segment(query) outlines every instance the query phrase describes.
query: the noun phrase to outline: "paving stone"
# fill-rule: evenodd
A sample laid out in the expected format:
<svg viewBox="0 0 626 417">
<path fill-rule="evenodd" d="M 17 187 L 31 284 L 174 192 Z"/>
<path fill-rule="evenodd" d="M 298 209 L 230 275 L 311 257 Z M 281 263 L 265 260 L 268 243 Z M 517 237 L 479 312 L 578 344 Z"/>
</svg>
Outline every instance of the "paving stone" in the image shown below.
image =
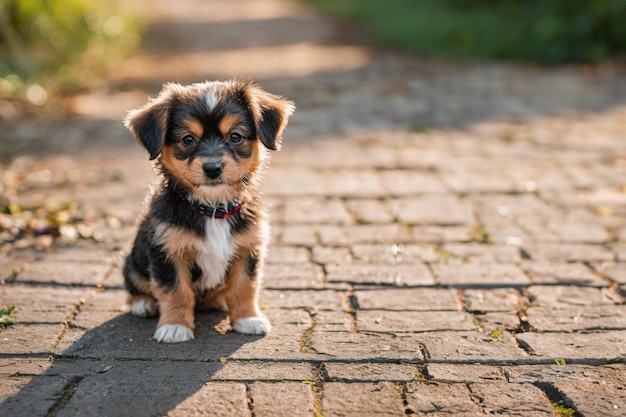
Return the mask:
<svg viewBox="0 0 626 417">
<path fill-rule="evenodd" d="M 558 381 L 554 383 L 555 388 L 564 394 L 571 401 L 578 412 L 585 416 L 623 416 L 626 409 L 626 395 L 623 380 L 618 384 L 604 384 L 596 382 L 576 381 Z"/>
<path fill-rule="evenodd" d="M 248 415 L 248 408 L 246 398 L 246 388 L 244 384 L 212 382 L 207 384 L 206 380 L 220 367 L 220 363 L 150 361 L 121 361 L 60 363 L 55 370 L 62 375 L 71 375 L 78 371 L 80 378 L 74 393 L 57 415 L 64 416 L 81 415 L 87 410 L 95 415 L 104 416 L 116 416 L 131 413 L 137 415 L 145 415 L 148 410 L 150 414 L 175 416 L 190 415 L 205 415 L 207 409 L 227 415 Z M 113 403 L 110 398 L 116 398 Z"/>
<path fill-rule="evenodd" d="M 483 220 L 483 216 L 497 216 L 503 218 L 558 218 L 562 215 L 558 209 L 542 201 L 540 197 L 534 194 L 525 193 L 523 194 L 499 194 L 477 195 L 472 196 L 472 200 L 476 203 L 478 216 Z"/>
<path fill-rule="evenodd" d="M 527 365 L 504 367 L 503 370 L 506 374 L 509 381 L 518 383 L 523 382 L 531 383 L 542 382 L 569 381 L 577 381 L 593 383 L 603 385 L 619 385 L 623 384 L 623 373 L 626 369 L 624 364 L 605 365 L 601 366 L 581 365 L 568 364 L 564 365 L 548 364 L 540 365 Z"/>
<path fill-rule="evenodd" d="M 117 313 L 124 313 L 129 311 L 127 303 L 128 293 L 126 289 L 109 289 L 106 288 L 102 289 L 98 289 L 92 293 L 92 295 L 82 307 L 76 317 L 78 317 L 85 312 L 91 311 Z"/>
<path fill-rule="evenodd" d="M 464 167 L 453 167 L 442 172 L 442 177 L 447 186 L 455 192 L 460 193 L 474 192 L 477 193 L 509 193 L 517 191 L 517 187 L 512 179 L 500 172 L 495 174 L 493 169 L 476 170 L 476 169 L 469 170 Z M 489 162 L 484 163 L 489 165 Z"/>
<path fill-rule="evenodd" d="M 65 330 L 61 324 L 15 324 L 0 330 L 0 339 L 2 342 L 2 352 L 6 354 L 25 354 L 41 356 L 48 356 L 53 350 L 56 343 Z"/>
<path fill-rule="evenodd" d="M 290 150 L 290 156 L 304 166 L 320 168 L 344 168 L 348 167 L 353 168 L 386 168 L 392 166 L 396 159 L 396 153 L 393 148 L 386 146 L 373 146 L 352 141 L 348 142 L 340 142 L 340 137 L 335 140 L 318 140 L 314 143 L 310 143 L 308 147 L 302 147 Z M 346 154 L 349 154 L 350 158 L 346 158 Z M 280 154 L 278 154 L 278 158 L 280 161 Z"/>
<path fill-rule="evenodd" d="M 506 288 L 495 288 L 493 289 L 467 289 L 463 290 L 463 298 L 467 311 L 478 312 L 505 312 L 516 311 L 520 308 L 522 301 L 522 295 L 518 290 Z"/>
<path fill-rule="evenodd" d="M 353 214 L 355 219 L 359 223 L 368 224 L 377 223 L 384 224 L 393 223 L 394 219 L 395 219 L 388 205 L 383 201 L 375 199 L 360 199 L 356 200 L 348 200 L 346 203 L 348 207 Z"/>
<path fill-rule="evenodd" d="M 434 245 L 414 244 L 358 244 L 351 247 L 354 259 L 359 262 L 363 262 L 393 264 L 410 264 L 422 262 L 434 262 L 441 259 L 440 251 Z"/>
<path fill-rule="evenodd" d="M 83 246 L 80 243 L 75 246 L 67 247 L 53 247 L 51 251 L 46 254 L 45 260 L 52 262 L 88 263 L 93 263 L 105 265 L 110 265 L 117 258 L 118 254 L 114 252 L 101 248 L 95 247 L 95 245 Z"/>
<path fill-rule="evenodd" d="M 610 236 L 604 227 L 579 221 L 573 221 L 571 220 L 563 221 L 559 219 L 547 218 L 549 219 L 529 217 L 517 219 L 518 224 L 532 236 L 534 240 L 539 242 L 566 243 L 605 243 L 611 240 Z"/>
<path fill-rule="evenodd" d="M 254 362 L 225 361 L 220 369 L 216 370 L 211 379 L 217 381 L 302 381 L 306 380 L 310 381 L 315 379 L 312 367 L 309 363 L 299 362 L 287 362 L 283 363 L 279 362 L 271 363 L 254 361 Z"/>
<path fill-rule="evenodd" d="M 298 198 L 288 198 L 285 202 L 285 211 L 286 215 L 283 220 L 287 224 L 291 223 L 300 225 L 305 224 L 349 224 L 353 222 L 351 217 L 342 201 L 337 199 L 327 199 L 308 197 L 300 197 Z"/>
<path fill-rule="evenodd" d="M 592 223 L 579 221 L 555 222 L 550 221 L 547 225 L 548 230 L 554 232 L 557 236 L 556 240 L 560 242 L 583 243 L 595 243 L 597 244 L 606 243 L 612 240 L 610 235 L 607 231 L 606 228 L 596 223 Z M 524 226 L 523 220 L 521 225 Z"/>
<path fill-rule="evenodd" d="M 313 352 L 305 351 L 305 342 L 310 334 L 313 324 L 309 314 L 301 311 L 270 311 L 266 312 L 273 327 L 271 332 L 263 337 L 244 335 L 229 333 L 223 336 L 236 335 L 232 340 L 217 340 L 212 337 L 206 337 L 204 351 L 209 351 L 211 359 L 224 357 L 237 360 L 281 361 L 286 360 L 300 361 L 307 360 L 317 360 L 321 358 Z M 231 343 L 238 339 L 235 345 Z M 219 351 L 224 352 L 218 356 Z"/>
<path fill-rule="evenodd" d="M 286 263 L 284 264 L 269 264 L 265 265 L 264 270 L 263 287 L 270 289 L 275 288 L 285 289 L 302 288 L 302 289 L 315 288 L 320 288 L 324 287 L 324 273 L 321 266 L 311 263 L 292 264 Z"/>
<path fill-rule="evenodd" d="M 437 312 L 429 311 L 388 311 L 366 310 L 359 310 L 357 313 L 357 330 L 365 332 L 390 332 L 394 333 L 415 332 L 429 332 L 451 330 L 457 331 L 466 330 L 475 330 L 474 318 L 469 313 L 454 311 Z"/>
<path fill-rule="evenodd" d="M 381 197 L 386 195 L 386 190 L 379 177 L 375 173 L 368 169 L 362 170 L 352 170 L 338 169 L 324 172 L 324 187 L 326 195 L 345 198 L 357 197 L 362 198 Z"/>
<path fill-rule="evenodd" d="M 524 244 L 523 249 L 533 261 L 573 262 L 578 261 L 586 261 L 593 262 L 610 261 L 614 260 L 614 255 L 609 249 L 604 246 L 598 245 L 570 244 Z"/>
<path fill-rule="evenodd" d="M 287 167 L 275 166 L 268 170 L 264 182 L 263 189 L 266 194 L 273 197 L 280 196 L 291 197 L 295 196 L 322 195 L 326 194 L 325 183 L 326 179 L 322 172 L 305 167 L 295 167 L 292 165 Z M 285 181 L 284 178 L 289 178 L 289 181 Z"/>
<path fill-rule="evenodd" d="M 480 408 L 473 400 L 470 392 L 467 386 L 463 384 L 449 384 L 433 382 L 414 382 L 407 384 L 405 394 L 407 404 L 406 409 L 412 414 L 420 416 L 448 416 L 453 415 L 476 416 L 483 415 Z"/>
<path fill-rule="evenodd" d="M 399 244 L 412 242 L 412 238 L 408 229 L 400 224 L 388 224 L 380 225 L 372 224 L 370 225 L 359 225 L 339 227 L 335 226 L 321 226 L 317 229 L 321 243 L 325 245 L 334 246 L 348 246 L 361 243 L 382 243 Z"/>
<path fill-rule="evenodd" d="M 617 358 L 623 358 L 626 354 L 626 331 L 612 331 L 610 332 L 578 333 L 521 333 L 516 335 L 519 342 L 530 349 L 535 357 L 553 359 L 580 360 L 592 363 L 599 363 Z"/>
<path fill-rule="evenodd" d="M 19 283 L 26 283 L 30 282 L 93 286 L 100 282 L 103 282 L 111 268 L 109 265 L 82 263 L 56 262 L 38 261 L 40 262 L 29 263 L 24 266 L 23 270 L 18 273 L 16 280 Z"/>
<path fill-rule="evenodd" d="M 328 377 L 331 381 L 350 382 L 365 382 L 388 381 L 394 381 L 398 382 L 405 381 L 412 381 L 418 378 L 423 378 L 421 371 L 416 365 L 410 364 L 380 363 L 340 363 L 330 362 L 324 364 L 324 368 Z"/>
<path fill-rule="evenodd" d="M 613 250 L 615 253 L 617 257 L 617 261 L 622 262 L 626 262 L 626 243 L 619 243 L 613 246 Z M 621 230 L 620 237 L 620 241 L 623 241 L 622 242 L 626 240 L 626 227 L 622 229 Z"/>
<path fill-rule="evenodd" d="M 474 319 L 481 330 L 487 334 L 493 337 L 504 330 L 513 332 L 519 329 L 521 325 L 518 315 L 514 313 L 491 312 L 491 313 L 478 314 L 474 316 Z"/>
<path fill-rule="evenodd" d="M 50 410 L 61 398 L 64 388 L 73 380 L 64 375 L 57 375 L 51 374 L 37 377 L 0 378 L 0 384 L 4 389 L 0 390 L 0 397 L 3 397 L 0 411 L 0 415 L 10 417 L 22 417 L 43 416 L 48 415 Z"/>
<path fill-rule="evenodd" d="M 86 303 L 82 305 L 80 311 L 76 314 L 71 322 L 70 333 L 72 329 L 86 330 L 96 328 L 110 321 L 123 314 L 128 313 L 129 307 L 127 303 L 128 295 L 127 290 L 103 289 L 104 290 L 95 291 Z M 65 334 L 69 337 L 69 332 Z"/>
<path fill-rule="evenodd" d="M 0 376 L 35 376 L 44 373 L 52 364 L 51 358 L 42 358 L 30 357 L 26 358 L 14 357 L 9 357 L 7 358 L 0 358 Z"/>
<path fill-rule="evenodd" d="M 123 271 L 121 266 L 114 266 L 103 282 L 96 287 L 100 288 L 125 289 Z"/>
<path fill-rule="evenodd" d="M 312 262 L 320 264 L 328 264 L 330 263 L 335 264 L 348 263 L 352 261 L 352 256 L 349 248 L 345 247 L 337 247 L 315 246 L 312 250 Z"/>
<path fill-rule="evenodd" d="M 514 220 L 514 218 L 502 217 L 498 215 L 490 217 L 484 217 L 480 219 L 480 223 L 468 231 L 466 241 L 471 240 L 476 241 L 482 239 L 483 243 L 486 239 L 490 243 L 497 245 L 509 245 L 515 247 L 520 247 L 526 242 L 533 241 L 533 237 L 526 231 L 519 226 Z M 478 240 L 477 237 L 477 231 L 482 233 L 478 233 Z"/>
<path fill-rule="evenodd" d="M 453 225 L 468 225 L 473 223 L 473 219 L 471 207 L 456 196 L 448 195 L 430 195 L 418 197 L 408 198 L 389 201 L 389 205 L 396 218 L 401 222 L 413 225 L 438 225 L 442 226 Z"/>
<path fill-rule="evenodd" d="M 499 338 L 494 338 L 488 335 L 477 332 L 432 332 L 417 335 L 419 341 L 425 345 L 428 355 L 427 360 L 440 361 L 455 361 L 471 363 L 480 363 L 485 362 L 492 363 L 502 361 L 524 361 L 529 359 L 528 355 L 518 347 L 513 336 L 504 331 Z"/>
<path fill-rule="evenodd" d="M 246 395 L 246 388 L 244 384 L 224 383 L 218 383 L 212 382 L 204 385 L 196 391 L 176 405 L 173 409 L 166 414 L 167 417 L 178 417 L 214 415 L 234 416 L 249 417 L 249 412 Z"/>
<path fill-rule="evenodd" d="M 414 170 L 388 170 L 380 172 L 380 177 L 384 187 L 388 190 L 388 194 L 392 196 L 407 196 L 428 194 L 447 193 L 446 189 L 439 179 L 431 172 L 422 172 Z"/>
<path fill-rule="evenodd" d="M 335 382 L 328 382 L 324 384 L 322 404 L 322 413 L 325 417 L 352 416 L 366 417 L 377 416 L 402 416 L 405 414 L 400 391 L 392 382 L 360 383 L 355 383 L 347 384 Z"/>
<path fill-rule="evenodd" d="M 298 263 L 306 263 L 310 262 L 310 252 L 306 248 L 293 246 L 269 246 L 268 253 L 266 260 L 266 264 Z"/>
<path fill-rule="evenodd" d="M 313 313 L 312 312 L 315 330 L 324 332 L 333 331 L 341 332 L 352 331 L 354 327 L 354 319 L 350 313 L 342 311 L 325 311 L 319 310 Z"/>
<path fill-rule="evenodd" d="M 282 416 L 287 417 L 310 416 L 315 414 L 313 395 L 310 384 L 296 383 L 270 383 L 256 382 L 250 386 L 250 393 L 254 415 L 260 417 L 266 416 L 271 417 L 278 417 Z"/>
<path fill-rule="evenodd" d="M 521 166 L 518 162 L 507 169 L 507 174 L 512 177 L 518 186 L 518 190 L 525 191 L 535 188 L 541 192 L 542 196 L 546 193 L 552 190 L 573 190 L 573 184 L 569 180 L 565 172 L 559 167 L 541 167 L 536 164 L 529 166 Z"/>
<path fill-rule="evenodd" d="M 511 416 L 521 416 L 525 417 L 538 416 L 555 416 L 552 405 L 544 393 L 538 388 L 529 384 L 476 383 L 469 385 L 471 391 L 479 400 L 484 413 L 489 414 L 503 414 Z"/>
<path fill-rule="evenodd" d="M 265 289 L 261 291 L 260 301 L 261 307 L 268 307 L 272 309 L 282 308 L 287 309 L 308 309 L 312 311 L 323 310 L 343 310 L 344 306 L 344 300 L 347 295 L 347 287 L 345 291 L 337 290 L 304 290 L 300 291 L 292 290 L 286 290 L 274 291 Z"/>
<path fill-rule="evenodd" d="M 501 264 L 455 263 L 452 262 L 448 263 L 432 264 L 431 266 L 436 277 L 438 283 L 445 285 L 449 285 L 461 288 L 474 287 L 495 287 L 524 286 L 530 284 L 530 282 L 524 273 L 516 266 L 512 264 Z"/>
<path fill-rule="evenodd" d="M 33 378 L 32 376 L 0 376 L 0 402 L 4 403 L 7 400 L 19 393 Z"/>
<path fill-rule="evenodd" d="M 598 306 L 581 306 L 557 309 L 536 307 L 530 308 L 526 311 L 528 322 L 538 331 L 564 331 L 569 332 L 587 330 L 626 330 L 626 306 L 622 305 L 602 305 Z"/>
<path fill-rule="evenodd" d="M 330 264 L 326 265 L 327 279 L 329 283 L 343 282 L 361 284 L 389 284 L 401 286 L 429 285 L 434 285 L 434 281 L 430 272 L 424 263 L 411 264 L 385 265 L 365 263 L 338 264 Z"/>
<path fill-rule="evenodd" d="M 372 309 L 373 310 L 416 311 L 458 311 L 460 308 L 455 291 L 451 289 L 425 288 L 413 289 L 357 287 L 354 294 L 358 303 L 359 311 Z"/>
<path fill-rule="evenodd" d="M 31 286 L 19 285 L 5 285 L 0 287 L 0 306 L 5 306 L 12 305 L 17 307 L 11 317 L 11 322 L 16 323 L 31 323 L 35 324 L 54 323 L 62 323 L 69 317 L 73 310 L 80 302 L 84 302 L 89 297 L 93 290 L 82 288 L 74 288 L 54 287 L 46 288 L 45 291 L 39 291 Z"/>
<path fill-rule="evenodd" d="M 582 263 L 543 262 L 525 262 L 522 267 L 528 272 L 534 284 L 565 284 L 578 285 L 605 286 L 606 282 Z"/>
<path fill-rule="evenodd" d="M 398 157 L 397 166 L 401 168 L 415 168 L 427 170 L 431 170 L 447 164 L 449 159 L 449 150 L 436 149 L 423 145 L 419 147 L 406 147 L 399 153 Z M 440 138 L 442 143 L 447 143 L 444 138 Z"/>
<path fill-rule="evenodd" d="M 471 240 L 471 226 L 417 226 L 412 228 L 413 239 L 418 242 L 442 243 L 445 242 L 466 242 Z"/>
<path fill-rule="evenodd" d="M 325 359 L 371 362 L 389 360 L 419 363 L 423 361 L 422 348 L 420 341 L 423 335 L 407 334 L 390 335 L 382 333 L 372 334 L 344 332 L 320 332 L 314 331 L 305 347 L 307 351 L 314 352 L 320 355 Z"/>
<path fill-rule="evenodd" d="M 594 269 L 604 276 L 615 282 L 626 284 L 626 262 L 615 263 L 617 262 L 603 262 L 593 265 Z"/>
<path fill-rule="evenodd" d="M 58 353 L 83 358 L 96 358 L 174 360 L 195 360 L 218 361 L 223 358 L 245 360 L 298 359 L 302 360 L 311 357 L 300 353 L 301 338 L 313 326 L 308 313 L 297 310 L 270 310 L 265 312 L 273 326 L 273 330 L 265 337 L 239 334 L 231 331 L 223 334 L 214 329 L 227 317 L 224 313 L 212 312 L 197 312 L 195 316 L 195 339 L 184 344 L 184 350 L 177 344 L 156 343 L 152 338 L 158 320 L 135 317 L 129 314 L 120 315 L 88 331 L 70 328 L 67 333 L 76 332 L 78 337 L 66 334 L 72 343 L 59 345 Z"/>
<path fill-rule="evenodd" d="M 317 244 L 316 230 L 313 226 L 293 225 L 286 225 L 281 227 L 279 240 L 282 245 L 291 245 L 312 247 Z"/>
<path fill-rule="evenodd" d="M 532 286 L 528 288 L 528 293 L 533 305 L 540 307 L 553 308 L 566 308 L 574 306 L 580 306 L 613 305 L 617 303 L 615 296 L 609 289 L 605 288 L 580 287 L 576 286 Z"/>
<path fill-rule="evenodd" d="M 0 282 L 3 286 L 6 281 L 12 281 L 15 277 L 17 273 L 22 269 L 22 264 L 26 261 L 20 261 L 11 256 L 11 257 L 6 254 L 0 254 Z"/>
<path fill-rule="evenodd" d="M 519 248 L 512 246 L 494 245 L 480 244 L 476 243 L 466 244 L 453 243 L 444 245 L 443 252 L 450 257 L 458 258 L 466 262 L 497 263 L 517 263 L 521 261 L 521 257 Z"/>
<path fill-rule="evenodd" d="M 438 381 L 462 383 L 486 382 L 497 381 L 506 381 L 505 375 L 501 367 L 488 365 L 474 364 L 461 364 L 439 363 L 428 363 L 427 370 L 429 376 Z"/>
</svg>

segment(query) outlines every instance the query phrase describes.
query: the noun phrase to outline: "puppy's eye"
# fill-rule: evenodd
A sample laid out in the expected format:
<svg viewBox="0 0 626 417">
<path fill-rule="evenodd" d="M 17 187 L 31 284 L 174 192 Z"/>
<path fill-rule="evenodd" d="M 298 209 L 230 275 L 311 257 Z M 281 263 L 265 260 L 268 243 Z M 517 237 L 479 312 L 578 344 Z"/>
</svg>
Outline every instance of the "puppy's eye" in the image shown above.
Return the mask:
<svg viewBox="0 0 626 417">
<path fill-rule="evenodd" d="M 234 132 L 230 134 L 228 139 L 230 143 L 234 145 L 238 145 L 242 143 L 243 141 L 243 137 L 239 134 Z"/>
<path fill-rule="evenodd" d="M 188 136 L 183 137 L 182 142 L 185 146 L 192 146 L 194 145 L 196 141 L 194 137 L 190 135 L 186 135 Z"/>
</svg>

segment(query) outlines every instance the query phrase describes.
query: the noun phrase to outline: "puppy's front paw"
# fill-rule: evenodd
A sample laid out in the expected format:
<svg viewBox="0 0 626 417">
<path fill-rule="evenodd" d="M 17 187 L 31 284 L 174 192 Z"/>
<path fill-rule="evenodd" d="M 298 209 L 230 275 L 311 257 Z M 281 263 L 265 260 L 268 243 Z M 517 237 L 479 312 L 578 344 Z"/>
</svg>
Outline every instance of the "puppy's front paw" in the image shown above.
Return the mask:
<svg viewBox="0 0 626 417">
<path fill-rule="evenodd" d="M 157 329 L 153 336 L 154 339 L 159 342 L 170 343 L 174 343 L 185 342 L 194 339 L 194 334 L 192 330 L 185 326 L 172 324 L 166 324 L 157 328 Z"/>
<path fill-rule="evenodd" d="M 233 329 L 237 332 L 244 334 L 261 335 L 269 333 L 271 329 L 271 325 L 268 319 L 264 317 L 248 317 L 239 319 L 233 324 Z"/>
</svg>

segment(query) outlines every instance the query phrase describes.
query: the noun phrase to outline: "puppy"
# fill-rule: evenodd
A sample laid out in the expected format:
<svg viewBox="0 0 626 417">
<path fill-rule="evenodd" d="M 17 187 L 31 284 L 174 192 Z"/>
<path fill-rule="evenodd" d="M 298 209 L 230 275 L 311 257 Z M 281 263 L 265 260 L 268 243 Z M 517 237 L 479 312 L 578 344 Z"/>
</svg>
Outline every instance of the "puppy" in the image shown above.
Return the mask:
<svg viewBox="0 0 626 417">
<path fill-rule="evenodd" d="M 250 81 L 200 82 L 185 87 L 174 83 L 165 85 L 158 97 L 142 107 L 129 113 L 124 124 L 147 151 L 161 175 L 161 184 L 153 193 L 147 214 L 140 224 L 132 251 L 125 260 L 124 273 L 132 314 L 142 317 L 160 315 L 154 339 L 166 343 L 185 342 L 194 338 L 194 308 L 209 308 L 227 311 L 234 331 L 246 334 L 266 334 L 272 327 L 257 305 L 269 229 L 266 213 L 258 189 L 259 178 L 266 164 L 269 150 L 279 150 L 282 132 L 295 108 L 293 102 L 266 92 Z"/>
</svg>

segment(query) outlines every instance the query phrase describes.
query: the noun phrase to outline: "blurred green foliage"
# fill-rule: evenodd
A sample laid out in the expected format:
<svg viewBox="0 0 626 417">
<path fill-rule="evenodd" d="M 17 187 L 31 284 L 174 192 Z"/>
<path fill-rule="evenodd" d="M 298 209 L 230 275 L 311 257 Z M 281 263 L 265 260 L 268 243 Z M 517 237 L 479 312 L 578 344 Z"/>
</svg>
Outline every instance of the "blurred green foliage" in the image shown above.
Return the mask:
<svg viewBox="0 0 626 417">
<path fill-rule="evenodd" d="M 20 99 L 26 97 L 29 88 L 36 84 L 35 95 L 31 94 L 35 99 L 48 91 L 67 93 L 90 85 L 107 71 L 110 66 L 138 45 L 140 39 L 137 24 L 129 17 L 118 14 L 109 2 L 100 2 L 85 0 L 0 0 L 0 97 Z"/>
<path fill-rule="evenodd" d="M 305 0 L 324 11 L 344 19 L 362 24 L 375 39 L 383 44 L 409 52 L 434 56 L 443 56 L 458 59 L 501 59 L 531 61 L 553 64 L 576 62 L 596 63 L 626 52 L 626 0 L 387 0 Z"/>
</svg>

